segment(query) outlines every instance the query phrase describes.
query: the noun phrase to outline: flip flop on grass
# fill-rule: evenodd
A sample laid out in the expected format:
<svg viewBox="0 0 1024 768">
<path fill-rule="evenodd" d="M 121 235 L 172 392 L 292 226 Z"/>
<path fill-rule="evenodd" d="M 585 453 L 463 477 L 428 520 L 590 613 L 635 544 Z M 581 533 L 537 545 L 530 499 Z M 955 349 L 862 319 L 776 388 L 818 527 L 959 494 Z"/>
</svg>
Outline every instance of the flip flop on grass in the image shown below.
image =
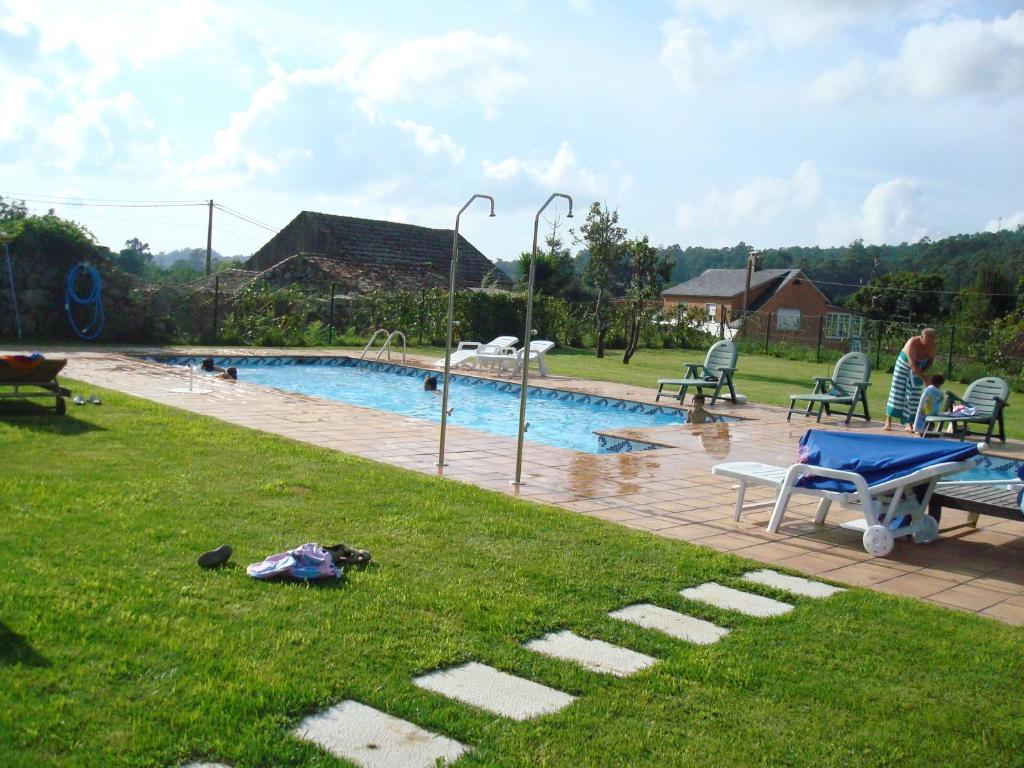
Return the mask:
<svg viewBox="0 0 1024 768">
<path fill-rule="evenodd" d="M 227 562 L 230 558 L 233 552 L 232 547 L 226 544 L 215 549 L 203 553 L 198 559 L 198 565 L 202 568 L 208 569 L 217 567 Z"/>
</svg>

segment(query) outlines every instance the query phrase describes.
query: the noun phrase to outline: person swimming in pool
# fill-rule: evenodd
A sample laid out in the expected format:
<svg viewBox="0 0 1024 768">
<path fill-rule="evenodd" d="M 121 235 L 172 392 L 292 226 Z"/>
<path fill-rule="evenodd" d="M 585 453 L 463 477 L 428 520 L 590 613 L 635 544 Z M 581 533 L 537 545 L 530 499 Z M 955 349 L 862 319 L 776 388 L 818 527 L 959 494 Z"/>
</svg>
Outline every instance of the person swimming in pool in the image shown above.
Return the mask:
<svg viewBox="0 0 1024 768">
<path fill-rule="evenodd" d="M 434 375 L 429 375 L 424 378 L 423 384 L 423 390 L 437 393 L 437 379 Z"/>
</svg>

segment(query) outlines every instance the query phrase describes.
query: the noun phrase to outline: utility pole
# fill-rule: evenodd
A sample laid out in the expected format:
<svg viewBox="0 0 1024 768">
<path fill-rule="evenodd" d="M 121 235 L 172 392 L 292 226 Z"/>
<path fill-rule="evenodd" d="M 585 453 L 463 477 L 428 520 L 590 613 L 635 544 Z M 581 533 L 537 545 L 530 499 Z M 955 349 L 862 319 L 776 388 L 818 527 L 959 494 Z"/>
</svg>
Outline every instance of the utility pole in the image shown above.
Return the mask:
<svg viewBox="0 0 1024 768">
<path fill-rule="evenodd" d="M 207 277 L 211 274 L 212 248 L 212 225 L 214 201 L 210 199 L 209 204 L 208 227 L 207 240 L 206 256 L 205 273 Z"/>
</svg>

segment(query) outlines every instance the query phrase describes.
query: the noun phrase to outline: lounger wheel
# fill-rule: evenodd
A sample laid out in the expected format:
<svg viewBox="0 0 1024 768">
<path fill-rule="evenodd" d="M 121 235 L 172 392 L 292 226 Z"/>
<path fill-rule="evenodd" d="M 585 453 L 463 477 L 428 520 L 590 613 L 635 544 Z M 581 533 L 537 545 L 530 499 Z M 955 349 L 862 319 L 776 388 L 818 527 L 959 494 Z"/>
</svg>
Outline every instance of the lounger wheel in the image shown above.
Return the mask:
<svg viewBox="0 0 1024 768">
<path fill-rule="evenodd" d="M 57 397 L 55 405 L 55 413 L 58 415 L 64 415 L 66 412 L 66 403 L 64 397 Z"/>
<path fill-rule="evenodd" d="M 884 557 L 891 553 L 894 547 L 894 537 L 891 531 L 884 526 L 878 525 L 872 525 L 867 528 L 863 535 L 863 545 L 865 550 L 874 557 Z"/>
<path fill-rule="evenodd" d="M 937 538 L 939 531 L 939 522 L 933 517 L 929 515 L 923 515 L 920 522 L 921 528 L 913 536 L 915 543 L 927 543 L 932 541 Z"/>
</svg>

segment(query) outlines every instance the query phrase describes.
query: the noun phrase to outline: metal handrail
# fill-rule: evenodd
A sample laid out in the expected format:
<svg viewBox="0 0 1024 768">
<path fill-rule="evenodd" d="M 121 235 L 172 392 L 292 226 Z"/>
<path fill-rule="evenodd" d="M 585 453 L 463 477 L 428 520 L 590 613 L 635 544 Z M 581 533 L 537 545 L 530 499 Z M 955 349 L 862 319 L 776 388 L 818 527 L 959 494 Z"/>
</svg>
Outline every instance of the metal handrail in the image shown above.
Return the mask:
<svg viewBox="0 0 1024 768">
<path fill-rule="evenodd" d="M 387 350 L 388 356 L 388 361 L 390 362 L 391 340 L 396 336 L 400 336 L 403 344 L 402 357 L 402 363 L 405 364 L 406 360 L 406 336 L 400 331 L 396 330 L 389 334 L 378 354 L 375 360 L 378 361 L 386 349 Z"/>
<path fill-rule="evenodd" d="M 360 360 L 364 359 L 366 353 L 369 349 L 379 334 L 388 334 L 388 330 L 381 328 L 375 331 L 371 337 L 367 344 L 363 349 L 360 355 Z"/>
</svg>

